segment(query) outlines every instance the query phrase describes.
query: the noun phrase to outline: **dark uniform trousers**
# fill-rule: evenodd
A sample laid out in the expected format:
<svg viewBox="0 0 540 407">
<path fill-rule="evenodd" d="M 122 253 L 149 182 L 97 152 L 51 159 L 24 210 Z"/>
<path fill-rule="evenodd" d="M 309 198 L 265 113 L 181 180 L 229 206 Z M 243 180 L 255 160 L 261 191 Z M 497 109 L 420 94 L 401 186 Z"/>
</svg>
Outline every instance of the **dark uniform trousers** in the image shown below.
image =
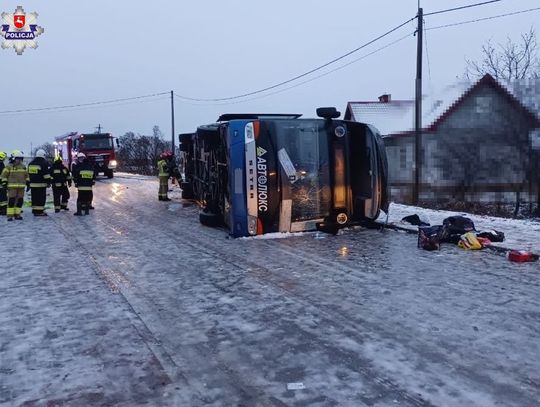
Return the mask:
<svg viewBox="0 0 540 407">
<path fill-rule="evenodd" d="M 7 189 L 0 186 L 0 215 L 6 215 L 7 211 L 8 198 L 7 197 Z"/>
<path fill-rule="evenodd" d="M 66 209 L 67 207 L 68 202 L 70 198 L 70 194 L 67 185 L 65 185 L 57 186 L 53 185 L 53 193 L 54 205 L 55 209 Z"/>
<path fill-rule="evenodd" d="M 78 189 L 77 204 L 77 212 L 81 212 L 83 210 L 88 214 L 93 198 L 93 192 L 90 187 L 89 191 L 85 189 L 84 190 Z"/>
<path fill-rule="evenodd" d="M 31 187 L 32 213 L 37 214 L 41 214 L 45 211 L 46 195 L 47 187 Z"/>
</svg>

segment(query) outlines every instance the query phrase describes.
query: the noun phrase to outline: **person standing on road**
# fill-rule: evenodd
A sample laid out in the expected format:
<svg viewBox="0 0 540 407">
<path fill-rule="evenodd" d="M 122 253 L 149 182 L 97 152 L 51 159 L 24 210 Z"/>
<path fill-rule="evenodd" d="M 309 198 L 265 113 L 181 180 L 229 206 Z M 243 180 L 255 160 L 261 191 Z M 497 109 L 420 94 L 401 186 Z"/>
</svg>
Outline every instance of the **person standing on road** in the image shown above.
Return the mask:
<svg viewBox="0 0 540 407">
<path fill-rule="evenodd" d="M 168 180 L 170 176 L 169 165 L 167 158 L 167 153 L 160 154 L 160 159 L 157 164 L 158 168 L 159 185 L 158 200 L 161 201 L 171 201 L 168 197 Z"/>
<path fill-rule="evenodd" d="M 7 192 L 6 187 L 5 189 L 1 183 L 0 184 L 0 216 L 6 216 L 7 212 Z M 5 167 L 4 160 L 6 159 L 7 155 L 4 151 L 0 151 L 0 175 L 1 175 Z"/>
<path fill-rule="evenodd" d="M 51 186 L 50 163 L 45 159 L 46 153 L 43 149 L 36 150 L 35 159 L 31 161 L 28 166 L 28 171 L 30 182 L 32 209 L 33 216 L 47 216 L 45 209 L 47 188 Z"/>
<path fill-rule="evenodd" d="M 25 187 L 29 187 L 29 179 L 26 167 L 23 164 L 23 153 L 18 150 L 14 150 L 11 156 L 10 163 L 5 167 L 0 176 L 0 180 L 2 184 L 3 188 L 7 190 L 8 203 L 7 208 L 7 221 L 13 221 L 13 219 L 22 220 L 21 211 L 22 205 L 23 207 Z"/>
<path fill-rule="evenodd" d="M 77 202 L 77 210 L 74 214 L 75 216 L 79 216 L 83 215 L 82 211 L 84 210 L 84 215 L 89 215 L 90 206 L 93 199 L 93 192 L 92 188 L 95 183 L 95 175 L 94 166 L 86 159 L 86 155 L 83 153 L 77 153 L 77 163 L 72 167 L 73 180 L 78 191 Z"/>
<path fill-rule="evenodd" d="M 72 187 L 72 177 L 68 168 L 64 165 L 61 157 L 57 157 L 54 162 L 51 168 L 52 186 L 55 211 L 57 214 L 61 209 L 68 211 L 68 203 L 70 196 L 68 186 Z"/>
<path fill-rule="evenodd" d="M 177 181 L 178 185 L 181 185 L 182 181 L 182 177 L 180 171 L 176 162 L 176 158 L 172 152 L 167 152 L 168 157 L 168 163 L 170 176 L 172 177 L 172 182 L 173 186 Z"/>
</svg>

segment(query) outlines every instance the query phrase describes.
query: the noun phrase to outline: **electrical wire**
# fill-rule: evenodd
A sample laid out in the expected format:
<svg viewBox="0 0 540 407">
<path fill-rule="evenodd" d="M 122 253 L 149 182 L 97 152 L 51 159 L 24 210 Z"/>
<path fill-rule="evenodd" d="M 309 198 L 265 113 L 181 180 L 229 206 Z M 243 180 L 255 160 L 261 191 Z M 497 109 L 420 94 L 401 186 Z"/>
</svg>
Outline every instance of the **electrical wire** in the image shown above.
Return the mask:
<svg viewBox="0 0 540 407">
<path fill-rule="evenodd" d="M 309 79 L 285 88 L 256 97 L 236 101 L 216 103 L 204 103 L 200 104 L 190 103 L 178 97 L 182 103 L 198 106 L 220 106 L 238 104 L 250 101 L 258 100 L 290 90 L 328 75 L 335 72 L 343 69 L 372 55 L 377 53 L 414 35 L 414 32 L 411 32 L 406 35 L 375 50 L 338 67 Z"/>
<path fill-rule="evenodd" d="M 265 92 L 295 81 L 318 71 L 343 59 L 363 49 L 381 39 L 396 31 L 417 18 L 416 16 L 415 16 L 372 40 L 326 63 L 294 77 L 278 83 L 255 91 L 228 97 L 216 98 L 195 98 L 182 95 L 178 95 L 178 97 L 185 100 L 203 102 L 215 102 L 233 100 L 242 98 Z"/>
<path fill-rule="evenodd" d="M 427 35 L 427 28 L 424 21 L 423 25 L 424 29 L 424 41 L 426 54 L 426 58 L 428 70 L 429 83 L 430 93 L 433 94 L 433 85 L 431 71 L 430 61 L 428 44 Z"/>
<path fill-rule="evenodd" d="M 59 106 L 39 108 L 23 109 L 12 110 L 0 111 L 0 114 L 6 114 L 21 113 L 34 112 L 58 110 L 81 107 L 92 106 L 104 104 L 109 104 L 117 102 L 121 102 L 135 100 L 143 99 L 167 94 L 170 92 L 161 92 L 157 93 L 132 97 L 115 99 L 111 100 L 101 101 L 86 103 Z"/>
<path fill-rule="evenodd" d="M 474 7 L 485 5 L 502 1 L 503 0 L 490 0 L 492 1 L 487 1 L 479 3 L 462 6 L 433 12 L 431 12 L 423 15 L 426 16 L 435 15 L 454 11 L 461 10 L 469 8 Z"/>
<path fill-rule="evenodd" d="M 164 100 L 170 100 L 170 96 L 162 96 L 151 99 L 137 100 L 130 100 L 113 103 L 109 101 L 108 103 L 95 104 L 87 106 L 77 106 L 73 105 L 53 110 L 49 109 L 40 109 L 37 111 L 23 111 L 19 111 L 3 112 L 2 116 L 6 117 L 19 115 L 30 114 L 60 113 L 78 111 L 114 107 L 119 107 L 128 105 L 146 103 Z M 131 99 L 130 97 L 125 99 Z M 165 92 L 168 94 L 170 92 Z"/>
<path fill-rule="evenodd" d="M 540 10 L 540 7 L 536 7 L 538 8 L 533 8 L 525 10 L 509 13 L 494 16 L 481 18 L 477 19 L 460 22 L 442 25 L 429 28 L 428 30 L 432 30 L 450 27 L 462 25 L 472 23 L 495 19 L 498 18 L 520 14 L 528 12 Z"/>
</svg>

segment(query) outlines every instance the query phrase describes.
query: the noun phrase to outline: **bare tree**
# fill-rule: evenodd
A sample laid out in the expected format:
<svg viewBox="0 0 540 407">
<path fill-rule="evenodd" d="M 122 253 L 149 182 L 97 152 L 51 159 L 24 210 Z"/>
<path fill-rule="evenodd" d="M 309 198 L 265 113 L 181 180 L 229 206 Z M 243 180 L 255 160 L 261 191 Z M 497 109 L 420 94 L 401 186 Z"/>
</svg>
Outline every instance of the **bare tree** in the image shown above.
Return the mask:
<svg viewBox="0 0 540 407">
<path fill-rule="evenodd" d="M 34 157 L 36 153 L 39 149 L 43 149 L 45 151 L 47 160 L 51 161 L 54 159 L 55 155 L 55 146 L 51 143 L 47 142 L 34 148 L 31 152 L 32 157 Z"/>
<path fill-rule="evenodd" d="M 516 43 L 512 39 L 508 38 L 505 44 L 500 44 L 495 45 L 489 40 L 482 48 L 483 57 L 481 61 L 466 60 L 466 69 L 465 76 L 469 79 L 481 77 L 488 73 L 497 79 L 508 81 L 517 79 L 540 78 L 540 61 L 538 56 L 539 50 L 535 30 L 531 27 L 530 31 L 521 35 L 521 41 Z"/>
<path fill-rule="evenodd" d="M 160 154 L 170 149 L 170 142 L 166 142 L 163 138 L 163 135 L 158 126 L 154 126 L 152 136 L 142 135 L 131 132 L 125 133 L 120 139 L 120 147 L 118 151 L 118 158 L 122 171 L 151 175 L 155 174 L 157 170 L 157 162 Z"/>
</svg>

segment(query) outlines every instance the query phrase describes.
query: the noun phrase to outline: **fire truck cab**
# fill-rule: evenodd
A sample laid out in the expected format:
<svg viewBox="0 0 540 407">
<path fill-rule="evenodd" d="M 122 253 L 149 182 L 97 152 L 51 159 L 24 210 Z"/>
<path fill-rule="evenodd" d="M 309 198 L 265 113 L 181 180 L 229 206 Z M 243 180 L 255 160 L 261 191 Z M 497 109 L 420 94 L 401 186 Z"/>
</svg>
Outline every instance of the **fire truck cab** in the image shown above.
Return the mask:
<svg viewBox="0 0 540 407">
<path fill-rule="evenodd" d="M 95 167 L 96 175 L 101 173 L 109 178 L 113 178 L 117 163 L 113 136 L 109 133 L 96 133 L 84 134 L 76 132 L 72 132 L 55 138 L 55 155 L 62 157 L 64 164 L 70 168 L 75 161 L 78 153 L 84 153 L 89 161 L 93 163 Z"/>
</svg>

